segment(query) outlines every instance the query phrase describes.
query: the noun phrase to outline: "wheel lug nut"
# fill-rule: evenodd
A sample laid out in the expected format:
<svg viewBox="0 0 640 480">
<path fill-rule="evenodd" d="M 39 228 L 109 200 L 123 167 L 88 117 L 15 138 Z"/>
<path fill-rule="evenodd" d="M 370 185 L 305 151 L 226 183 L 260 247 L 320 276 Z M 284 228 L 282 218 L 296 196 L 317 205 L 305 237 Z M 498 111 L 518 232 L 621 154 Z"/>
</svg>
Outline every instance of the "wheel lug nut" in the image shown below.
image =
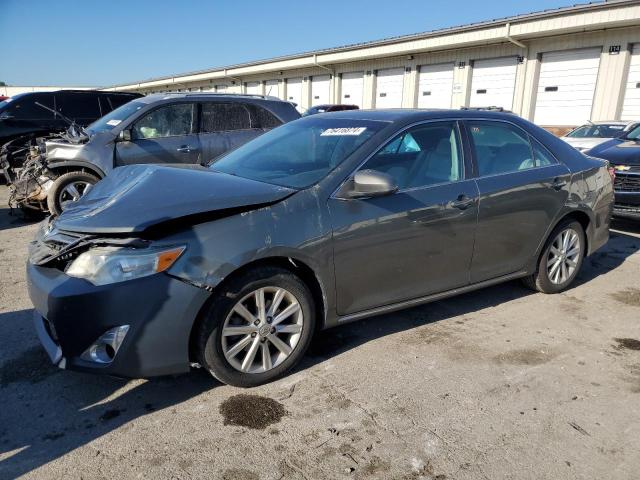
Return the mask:
<svg viewBox="0 0 640 480">
<path fill-rule="evenodd" d="M 256 326 L 260 324 L 260 320 L 255 320 L 254 322 L 254 326 L 255 324 Z"/>
<path fill-rule="evenodd" d="M 270 324 L 272 323 L 272 317 L 267 317 L 267 323 Z"/>
<path fill-rule="evenodd" d="M 276 332 L 276 328 L 274 327 L 272 327 L 271 332 L 272 334 Z"/>
<path fill-rule="evenodd" d="M 252 338 L 256 337 L 257 333 L 255 332 L 254 331 L 251 335 Z"/>
<path fill-rule="evenodd" d="M 266 340 L 267 339 L 263 337 L 262 339 L 261 337 L 261 341 L 263 344 Z"/>
</svg>

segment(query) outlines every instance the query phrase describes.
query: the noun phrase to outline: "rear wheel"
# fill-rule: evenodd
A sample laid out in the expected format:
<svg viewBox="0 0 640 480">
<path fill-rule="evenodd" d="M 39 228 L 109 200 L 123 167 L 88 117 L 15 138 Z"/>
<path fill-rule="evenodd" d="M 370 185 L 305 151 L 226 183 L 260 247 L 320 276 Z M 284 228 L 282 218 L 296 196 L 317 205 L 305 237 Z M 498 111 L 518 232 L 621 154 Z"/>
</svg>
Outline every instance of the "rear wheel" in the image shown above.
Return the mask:
<svg viewBox="0 0 640 480">
<path fill-rule="evenodd" d="M 80 171 L 66 173 L 60 176 L 55 180 L 48 193 L 47 200 L 47 204 L 49 211 L 52 215 L 60 215 L 64 209 L 71 204 L 76 202 L 90 190 L 100 179 L 92 174 Z"/>
<path fill-rule="evenodd" d="M 302 358 L 309 344 L 315 328 L 315 309 L 312 295 L 304 283 L 296 276 L 285 269 L 270 267 L 263 267 L 247 273 L 233 280 L 214 297 L 200 327 L 197 339 L 200 362 L 213 376 L 224 383 L 241 387 L 253 387 L 269 382 L 284 375 Z"/>
<path fill-rule="evenodd" d="M 586 245 L 584 229 L 578 221 L 566 220 L 558 225 L 551 234 L 540 257 L 536 273 L 524 279 L 524 284 L 535 290 L 549 294 L 558 293 L 568 288 L 575 279 L 581 267 L 584 258 Z"/>
</svg>

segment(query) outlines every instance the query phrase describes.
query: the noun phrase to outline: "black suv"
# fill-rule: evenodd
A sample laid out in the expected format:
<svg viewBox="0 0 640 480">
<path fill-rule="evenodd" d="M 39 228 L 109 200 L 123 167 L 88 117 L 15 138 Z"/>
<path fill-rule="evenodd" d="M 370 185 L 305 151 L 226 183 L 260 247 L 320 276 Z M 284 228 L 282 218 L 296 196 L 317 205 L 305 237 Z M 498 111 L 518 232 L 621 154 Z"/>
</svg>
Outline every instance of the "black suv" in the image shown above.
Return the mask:
<svg viewBox="0 0 640 480">
<path fill-rule="evenodd" d="M 243 144 L 267 131 L 284 123 L 300 118 L 300 114 L 291 103 L 269 96 L 204 93 L 157 93 L 131 101 L 94 122 L 85 129 L 70 129 L 66 135 L 48 140 L 34 151 L 19 178 L 11 180 L 11 171 L 8 179 L 17 186 L 14 200 L 20 205 L 49 210 L 51 214 L 59 214 L 69 204 L 78 200 L 94 184 L 117 167 L 134 164 L 160 163 L 169 164 L 206 164 L 218 156 Z M 21 203 L 21 199 L 32 204 Z"/>
<path fill-rule="evenodd" d="M 53 92 L 40 92 L 19 94 L 0 102 L 0 147 L 11 140 L 26 135 L 43 136 L 51 133 L 65 130 L 69 125 L 59 116 L 48 110 L 37 105 L 37 102 L 57 112 L 74 121 L 81 126 L 86 126 L 115 109 L 142 95 L 135 93 L 103 92 L 95 91 L 69 90 L 62 90 Z"/>
</svg>

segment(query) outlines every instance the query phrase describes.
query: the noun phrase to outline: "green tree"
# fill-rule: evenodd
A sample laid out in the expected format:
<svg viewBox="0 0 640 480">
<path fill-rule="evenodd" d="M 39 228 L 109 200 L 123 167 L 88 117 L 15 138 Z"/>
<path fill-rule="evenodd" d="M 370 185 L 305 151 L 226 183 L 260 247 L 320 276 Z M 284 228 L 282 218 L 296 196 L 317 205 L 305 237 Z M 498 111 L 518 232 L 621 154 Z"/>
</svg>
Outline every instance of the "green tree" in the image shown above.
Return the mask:
<svg viewBox="0 0 640 480">
<path fill-rule="evenodd" d="M 6 86 L 6 83 L 2 81 L 0 81 L 0 86 Z"/>
</svg>

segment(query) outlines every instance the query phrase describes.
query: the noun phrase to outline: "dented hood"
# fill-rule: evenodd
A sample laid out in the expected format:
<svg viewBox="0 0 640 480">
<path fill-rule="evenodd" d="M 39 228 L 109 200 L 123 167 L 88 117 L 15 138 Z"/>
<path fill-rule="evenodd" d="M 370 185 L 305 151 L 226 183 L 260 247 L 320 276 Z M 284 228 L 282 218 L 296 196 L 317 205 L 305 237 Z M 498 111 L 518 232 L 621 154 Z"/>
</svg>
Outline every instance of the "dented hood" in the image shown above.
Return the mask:
<svg viewBox="0 0 640 480">
<path fill-rule="evenodd" d="M 113 234 L 140 233 L 150 228 L 185 218 L 193 218 L 201 222 L 207 214 L 220 215 L 237 213 L 273 203 L 283 199 L 296 191 L 287 188 L 212 171 L 204 167 L 194 166 L 135 165 L 116 169 L 107 177 L 101 181 L 77 203 L 67 208 L 55 222 L 58 230 L 91 234 Z"/>
</svg>

